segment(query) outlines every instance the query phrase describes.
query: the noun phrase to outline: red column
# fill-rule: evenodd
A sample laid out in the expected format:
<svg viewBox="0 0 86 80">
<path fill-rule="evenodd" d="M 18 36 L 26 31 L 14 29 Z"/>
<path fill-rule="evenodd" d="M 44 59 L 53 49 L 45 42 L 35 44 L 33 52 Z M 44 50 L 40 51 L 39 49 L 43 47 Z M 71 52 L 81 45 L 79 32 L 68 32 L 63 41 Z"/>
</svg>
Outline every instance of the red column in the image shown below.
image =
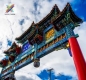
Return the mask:
<svg viewBox="0 0 86 80">
<path fill-rule="evenodd" d="M 78 76 L 78 79 L 81 80 L 86 80 L 86 64 L 83 56 L 78 43 L 76 38 L 75 37 L 71 37 L 70 39 L 69 37 L 69 42 L 72 54 L 75 65 Z"/>
</svg>

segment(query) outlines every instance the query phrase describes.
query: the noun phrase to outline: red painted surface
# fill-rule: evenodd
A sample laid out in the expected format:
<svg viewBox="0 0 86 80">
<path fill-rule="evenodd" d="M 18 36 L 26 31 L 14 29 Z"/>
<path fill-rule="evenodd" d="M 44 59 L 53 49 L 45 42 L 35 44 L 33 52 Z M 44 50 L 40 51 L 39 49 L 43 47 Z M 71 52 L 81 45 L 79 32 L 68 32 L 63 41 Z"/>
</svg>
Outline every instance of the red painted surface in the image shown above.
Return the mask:
<svg viewBox="0 0 86 80">
<path fill-rule="evenodd" d="M 2 60 L 3 67 L 4 66 L 6 66 L 8 62 L 8 60 L 4 59 L 6 60 Z"/>
<path fill-rule="evenodd" d="M 78 79 L 81 80 L 86 80 L 86 64 L 83 56 L 78 43 L 76 38 L 75 37 L 71 37 L 70 39 L 69 37 L 69 42 L 72 54 L 75 65 L 78 76 Z"/>
<path fill-rule="evenodd" d="M 42 41 L 43 39 L 44 38 L 40 35 L 38 35 L 39 40 Z"/>
<path fill-rule="evenodd" d="M 15 56 L 10 56 L 9 59 L 12 63 L 15 59 Z"/>
<path fill-rule="evenodd" d="M 16 53 L 19 54 L 21 53 L 21 47 L 17 47 L 16 49 Z"/>
</svg>

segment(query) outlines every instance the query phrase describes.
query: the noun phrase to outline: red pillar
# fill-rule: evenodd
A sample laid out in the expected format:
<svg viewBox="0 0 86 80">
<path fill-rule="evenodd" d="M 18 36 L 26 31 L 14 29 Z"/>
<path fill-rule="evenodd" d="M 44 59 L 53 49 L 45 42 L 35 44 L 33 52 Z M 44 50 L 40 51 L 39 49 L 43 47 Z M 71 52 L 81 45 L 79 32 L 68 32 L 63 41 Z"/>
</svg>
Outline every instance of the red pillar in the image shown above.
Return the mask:
<svg viewBox="0 0 86 80">
<path fill-rule="evenodd" d="M 71 37 L 70 39 L 69 37 L 69 42 L 72 54 L 75 65 L 78 76 L 78 79 L 81 80 L 86 80 L 86 64 L 83 56 L 78 43 L 76 38 L 75 37 Z"/>
</svg>

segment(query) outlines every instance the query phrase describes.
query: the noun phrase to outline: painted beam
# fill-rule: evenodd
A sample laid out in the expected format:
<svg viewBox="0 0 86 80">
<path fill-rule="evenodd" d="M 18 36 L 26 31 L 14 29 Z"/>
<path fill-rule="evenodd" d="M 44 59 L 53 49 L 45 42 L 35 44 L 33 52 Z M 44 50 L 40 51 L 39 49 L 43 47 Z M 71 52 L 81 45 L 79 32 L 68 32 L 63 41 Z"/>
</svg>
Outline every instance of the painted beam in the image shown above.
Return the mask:
<svg viewBox="0 0 86 80">
<path fill-rule="evenodd" d="M 59 41 L 51 46 L 44 50 L 39 53 L 37 53 L 36 57 L 39 58 L 40 58 L 46 55 L 55 50 L 55 48 L 59 46 L 68 40 L 65 38 L 63 39 L 60 41 Z M 28 59 L 23 63 L 17 66 L 12 68 L 7 72 L 6 73 L 1 75 L 1 77 L 2 77 L 9 74 L 10 73 L 19 69 L 31 63 L 32 62 L 34 61 L 30 58 Z M 14 65 L 15 64 L 11 65 L 14 66 Z"/>
</svg>

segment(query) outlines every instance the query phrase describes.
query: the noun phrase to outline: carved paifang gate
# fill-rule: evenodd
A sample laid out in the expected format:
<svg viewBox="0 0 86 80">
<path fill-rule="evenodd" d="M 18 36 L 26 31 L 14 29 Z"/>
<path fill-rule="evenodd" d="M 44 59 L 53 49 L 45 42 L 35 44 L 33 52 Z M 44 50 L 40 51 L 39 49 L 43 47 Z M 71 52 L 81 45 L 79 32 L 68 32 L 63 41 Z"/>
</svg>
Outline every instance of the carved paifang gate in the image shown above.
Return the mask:
<svg viewBox="0 0 86 80">
<path fill-rule="evenodd" d="M 15 71 L 16 71 L 21 68 L 32 62 L 34 62 L 34 67 L 39 67 L 40 65 L 40 58 L 46 55 L 55 50 L 63 49 L 68 49 L 69 53 L 73 58 L 75 65 L 79 80 L 85 80 L 86 78 L 86 71 L 85 67 L 86 67 L 85 61 L 81 51 L 78 43 L 76 38 L 78 37 L 77 33 L 75 36 L 74 31 L 75 27 L 76 27 L 83 21 L 75 15 L 69 3 L 68 3 L 61 13 L 57 6 L 58 5 L 55 5 L 49 14 L 43 19 L 39 22 L 35 24 L 34 21 L 27 31 L 20 36 L 21 37 L 16 38 L 17 41 L 22 44 L 22 47 L 20 47 L 14 43 L 8 50 L 4 52 L 9 58 L 8 60 L 5 60 L 7 59 L 1 61 L 0 64 L 2 67 L 2 71 L 0 76 L 1 78 L 1 80 L 8 80 L 12 78 L 13 80 Z M 9 61 L 8 63 L 11 62 L 7 66 L 6 61 Z M 28 48 L 26 47 L 27 45 L 28 47 Z"/>
</svg>

